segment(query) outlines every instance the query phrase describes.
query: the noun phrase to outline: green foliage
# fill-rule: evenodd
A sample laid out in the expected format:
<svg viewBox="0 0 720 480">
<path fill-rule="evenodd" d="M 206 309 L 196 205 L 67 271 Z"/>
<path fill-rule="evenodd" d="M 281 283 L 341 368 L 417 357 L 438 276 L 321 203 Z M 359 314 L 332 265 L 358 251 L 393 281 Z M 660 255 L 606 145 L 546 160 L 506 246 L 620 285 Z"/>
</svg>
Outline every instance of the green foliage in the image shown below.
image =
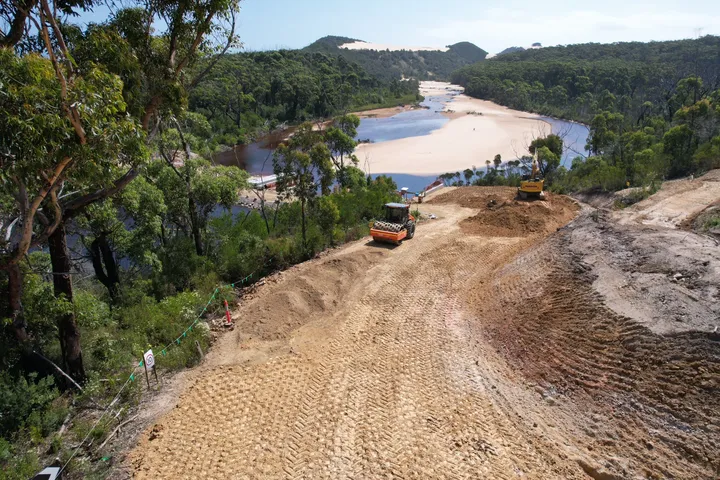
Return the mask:
<svg viewBox="0 0 720 480">
<path fill-rule="evenodd" d="M 44 436 L 48 434 L 62 422 L 62 418 L 58 419 L 57 412 L 53 410 L 51 405 L 58 395 L 53 378 L 49 376 L 38 379 L 36 374 L 29 374 L 27 379 L 21 376 L 14 376 L 7 372 L 0 372 L 0 436 L 8 438 L 21 427 L 36 431 L 36 435 Z"/>
<path fill-rule="evenodd" d="M 453 74 L 453 81 L 465 86 L 468 94 L 516 108 L 588 123 L 590 130 L 587 147 L 596 160 L 588 167 L 566 175 L 564 184 L 555 186 L 570 191 L 576 188 L 622 189 L 627 185 L 646 186 L 667 176 L 673 178 L 718 167 L 720 151 L 713 142 L 720 132 L 720 92 L 711 90 L 720 74 L 717 58 L 720 37 L 707 36 L 694 40 L 642 43 L 590 44 L 545 48 L 510 53 L 461 69 Z M 589 176 L 582 180 L 580 171 Z"/>
<path fill-rule="evenodd" d="M 261 272 L 264 268 L 266 249 L 262 239 L 266 234 L 260 215 L 256 212 L 252 212 L 247 215 L 241 214 L 234 218 L 230 215 L 224 215 L 211 221 L 211 236 L 214 247 L 217 272 L 223 280 L 230 282 L 243 278 L 254 272 Z M 252 220 L 248 221 L 251 216 Z"/>
<path fill-rule="evenodd" d="M 340 219 L 340 211 L 338 207 L 331 197 L 324 196 L 318 199 L 318 201 L 314 203 L 312 215 L 314 216 L 315 222 L 318 226 L 330 245 L 334 245 L 334 236 L 335 228 Z"/>
<path fill-rule="evenodd" d="M 0 436 L 0 480 L 24 480 L 34 477 L 40 469 L 40 465 L 38 457 L 33 448 L 28 448 L 24 442 L 19 442 L 12 443 Z"/>
<path fill-rule="evenodd" d="M 360 123 L 360 119 L 355 115 L 345 115 L 335 119 L 331 125 L 323 132 L 324 137 L 323 140 L 326 144 L 330 152 L 331 158 L 337 171 L 336 174 L 340 186 L 344 188 L 349 186 L 351 180 L 348 175 L 348 168 L 358 164 L 358 159 L 353 153 L 357 143 L 354 139 L 357 135 L 357 128 Z"/>
<path fill-rule="evenodd" d="M 290 50 L 280 51 L 232 54 L 221 59 L 213 70 L 193 91 L 189 101 L 190 109 L 206 117 L 217 136 L 216 140 L 227 144 L 242 143 L 254 135 L 256 131 L 268 128 L 272 129 L 285 122 L 295 123 L 320 118 L 327 118 L 339 113 L 367 108 L 371 105 L 391 106 L 417 101 L 418 81 L 401 81 L 380 78 L 368 73 L 365 69 L 341 56 Z"/>
<path fill-rule="evenodd" d="M 594 188 L 599 188 L 606 191 L 613 191 L 625 188 L 626 184 L 625 170 L 618 166 L 613 166 L 601 157 L 591 157 L 586 160 L 577 159 L 573 161 L 572 168 L 559 180 L 560 187 L 568 190 L 566 191 L 579 191 L 590 190 Z"/>
<path fill-rule="evenodd" d="M 703 229 L 705 230 L 709 230 L 713 229 L 720 228 L 720 214 L 712 217 L 707 220 L 703 225 Z"/>
<path fill-rule="evenodd" d="M 20 217 L 21 221 L 17 229 L 23 232 L 17 244 L 0 240 L 0 251 L 16 258 L 25 254 L 29 247 L 36 215 L 42 200 L 49 198 L 55 203 L 58 186 L 57 179 L 62 175 L 66 186 L 73 189 L 110 187 L 121 162 L 125 168 L 143 163 L 147 156 L 144 144 L 144 134 L 135 121 L 125 114 L 126 107 L 120 79 L 97 66 L 86 69 L 83 74 L 74 76 L 70 82 L 59 82 L 52 61 L 37 54 L 18 56 L 11 50 L 0 48 L 0 115 L 4 120 L 0 128 L 0 146 L 2 171 L 0 175 L 0 196 L 3 209 L 0 215 L 7 218 Z M 82 125 L 82 138 L 68 117 L 77 118 Z M 59 207 L 48 205 L 48 210 L 58 215 Z M 117 152 L 124 152 L 121 161 Z"/>
</svg>

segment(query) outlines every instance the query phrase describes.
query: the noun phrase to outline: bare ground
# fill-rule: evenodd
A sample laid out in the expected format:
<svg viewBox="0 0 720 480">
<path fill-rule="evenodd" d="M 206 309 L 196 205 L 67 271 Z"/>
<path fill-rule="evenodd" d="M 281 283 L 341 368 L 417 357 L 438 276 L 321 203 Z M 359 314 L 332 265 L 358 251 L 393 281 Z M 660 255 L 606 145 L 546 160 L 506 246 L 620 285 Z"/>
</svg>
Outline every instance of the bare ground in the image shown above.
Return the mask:
<svg viewBox="0 0 720 480">
<path fill-rule="evenodd" d="M 145 432 L 128 465 L 135 478 L 529 478 L 534 479 L 717 478 L 720 473 L 720 414 L 716 408 L 720 382 L 720 345 L 709 332 L 718 302 L 712 283 L 720 268 L 717 253 L 691 233 L 657 226 L 657 238 L 650 237 L 642 224 L 622 225 L 609 213 L 595 213 L 587 207 L 565 228 L 580 209 L 564 197 L 553 197 L 543 204 L 512 201 L 512 189 L 466 187 L 441 194 L 419 208 L 440 218 L 420 224 L 415 238 L 394 249 L 363 240 L 287 271 L 267 284 L 235 312 L 237 328 L 222 338 L 202 366 L 186 376 L 183 396 L 160 409 L 164 415 Z M 631 279 L 645 265 L 664 265 L 663 258 L 674 261 L 662 272 L 675 313 L 684 305 L 697 305 L 679 322 L 658 305 L 655 292 L 642 292 L 659 284 L 655 267 L 644 270 L 630 287 L 619 286 L 612 275 Z M 633 307 L 619 314 L 614 294 Z M 691 235 L 696 245 L 669 235 L 668 231 Z M 641 293 L 624 296 L 617 291 L 636 290 Z M 677 269 L 688 280 L 674 278 Z M 667 250 L 654 248 L 663 240 Z"/>
</svg>

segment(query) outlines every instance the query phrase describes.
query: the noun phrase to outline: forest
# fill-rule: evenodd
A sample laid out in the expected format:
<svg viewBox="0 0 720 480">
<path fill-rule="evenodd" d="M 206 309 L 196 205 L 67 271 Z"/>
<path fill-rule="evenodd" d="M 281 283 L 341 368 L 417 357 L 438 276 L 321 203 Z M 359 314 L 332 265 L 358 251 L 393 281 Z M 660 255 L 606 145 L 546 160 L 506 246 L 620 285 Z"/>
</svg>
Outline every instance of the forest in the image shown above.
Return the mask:
<svg viewBox="0 0 720 480">
<path fill-rule="evenodd" d="M 364 68 L 370 74 L 387 81 L 409 78 L 420 80 L 448 80 L 454 71 L 464 66 L 484 60 L 487 52 L 469 42 L 461 42 L 448 46 L 448 51 L 412 51 L 406 50 L 396 51 L 356 50 L 342 49 L 337 47 L 347 43 L 352 43 L 359 40 L 344 37 L 328 36 L 320 39 L 303 49 L 308 52 L 317 52 L 340 56 L 350 62 L 356 63 Z"/>
<path fill-rule="evenodd" d="M 642 43 L 586 44 L 516 51 L 463 68 L 452 74 L 452 81 L 463 85 L 470 96 L 494 101 L 512 108 L 585 123 L 591 128 L 588 141 L 589 159 L 578 158 L 568 172 L 563 168 L 548 168 L 548 180 L 557 191 L 577 191 L 597 188 L 612 191 L 631 186 L 651 190 L 658 187 L 660 181 L 720 167 L 720 37 L 707 36 L 692 40 Z"/>
<path fill-rule="evenodd" d="M 417 81 L 402 81 L 377 77 L 370 74 L 358 64 L 346 60 L 343 56 L 290 50 L 229 54 L 223 57 L 192 91 L 189 97 L 189 109 L 206 117 L 216 137 L 216 143 L 230 145 L 245 143 L 258 132 L 275 129 L 281 124 L 293 124 L 314 119 L 327 118 L 347 112 L 415 103 L 421 100 Z"/>
<path fill-rule="evenodd" d="M 161 373 L 197 364 L 212 335 L 205 320 L 221 317 L 224 300 L 232 302 L 243 288 L 271 273 L 310 258 L 326 248 L 366 235 L 369 221 L 380 214 L 384 203 L 398 199 L 396 186 L 388 177 L 366 178 L 353 154 L 359 117 L 343 113 L 354 105 L 416 96 L 417 83 L 378 81 L 343 59 L 298 52 L 227 55 L 238 43 L 235 0 L 198 2 L 127 2 L 102 23 L 80 27 L 63 21 L 91 4 L 38 0 L 0 12 L 7 21 L 0 37 L 0 319 L 0 479 L 27 479 L 51 463 L 63 467 L 63 478 L 105 478 L 113 460 L 103 441 L 125 421 L 142 396 L 142 353 L 152 347 Z M 208 159 L 218 142 L 216 128 L 239 138 L 263 122 L 297 122 L 319 116 L 329 121 L 322 131 L 304 122 L 271 161 L 280 178 L 277 202 L 248 189 L 248 173 L 237 168 L 212 165 Z M 256 208 L 239 208 L 242 194 L 254 196 Z M 161 32 L 152 27 L 160 18 L 168 24 Z"/>
</svg>

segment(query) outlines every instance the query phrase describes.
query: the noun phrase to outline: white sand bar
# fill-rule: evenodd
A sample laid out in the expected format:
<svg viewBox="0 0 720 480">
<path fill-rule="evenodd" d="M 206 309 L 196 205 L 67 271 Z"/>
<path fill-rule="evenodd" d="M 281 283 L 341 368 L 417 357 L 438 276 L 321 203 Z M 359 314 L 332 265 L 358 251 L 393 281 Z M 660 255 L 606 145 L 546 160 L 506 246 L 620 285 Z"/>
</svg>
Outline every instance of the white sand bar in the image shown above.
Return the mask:
<svg viewBox="0 0 720 480">
<path fill-rule="evenodd" d="M 404 46 L 357 41 L 355 42 L 342 44 L 339 48 L 354 50 L 372 50 L 383 51 L 387 50 L 394 51 L 400 51 L 404 50 L 409 51 L 441 51 L 443 52 L 448 51 L 448 47 L 428 47 Z"/>
<path fill-rule="evenodd" d="M 473 166 L 484 169 L 486 160 L 492 160 L 496 154 L 500 154 L 504 161 L 511 160 L 528 153 L 526 149 L 532 139 L 552 133 L 550 126 L 534 114 L 509 109 L 488 101 L 480 100 L 457 94 L 445 106 L 446 115 L 451 119 L 443 127 L 427 135 L 377 143 L 359 145 L 356 150 L 361 165 L 368 165 L 371 173 L 401 173 L 419 175 L 431 175 L 454 171 L 460 171 Z M 422 95 L 435 95 L 447 93 L 447 87 L 454 90 L 459 87 L 441 82 L 421 82 Z"/>
</svg>

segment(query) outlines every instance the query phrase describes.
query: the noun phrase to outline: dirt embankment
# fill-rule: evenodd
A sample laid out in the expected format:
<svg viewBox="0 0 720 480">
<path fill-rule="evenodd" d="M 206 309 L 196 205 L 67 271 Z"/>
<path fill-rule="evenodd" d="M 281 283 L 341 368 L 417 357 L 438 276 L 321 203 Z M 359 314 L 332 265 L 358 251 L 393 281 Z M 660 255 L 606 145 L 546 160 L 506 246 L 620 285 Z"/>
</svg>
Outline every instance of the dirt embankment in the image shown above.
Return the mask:
<svg viewBox="0 0 720 480">
<path fill-rule="evenodd" d="M 720 343 L 712 336 L 707 319 L 716 316 L 717 292 L 712 291 L 720 260 L 690 232 L 632 222 L 622 224 L 613 215 L 584 208 L 576 220 L 562 227 L 578 211 L 573 201 L 552 195 L 547 202 L 513 202 L 514 189 L 465 187 L 440 194 L 418 208 L 439 218 L 419 224 L 416 237 L 396 248 L 360 241 L 290 270 L 265 284 L 235 312 L 236 329 L 224 336 L 189 383 L 176 406 L 149 428 L 131 459 L 135 478 L 450 478 L 605 479 L 715 479 L 720 471 L 720 414 L 716 409 L 720 386 Z M 618 312 L 623 299 L 630 313 Z"/>
<path fill-rule="evenodd" d="M 517 199 L 516 189 L 511 187 L 464 187 L 459 190 L 440 195 L 430 200 L 430 204 L 458 204 L 467 208 L 479 209 L 479 213 L 462 221 L 460 225 L 466 234 L 505 237 L 524 237 L 551 233 L 574 218 L 580 208 L 578 204 L 567 197 L 548 193 L 546 201 L 523 201 Z"/>
<path fill-rule="evenodd" d="M 593 478 L 696 479 L 717 478 L 720 464 L 716 453 L 720 447 L 720 414 L 717 409 L 717 395 L 720 390 L 720 346 L 709 327 L 717 318 L 717 296 L 701 296 L 702 286 L 697 286 L 694 300 L 687 295 L 690 279 L 687 285 L 675 283 L 664 272 L 660 278 L 641 280 L 645 273 L 638 273 L 634 264 L 622 260 L 630 248 L 662 256 L 669 252 L 657 249 L 660 238 L 646 238 L 647 244 L 637 245 L 637 238 L 619 237 L 612 239 L 614 225 L 588 232 L 587 222 L 595 223 L 588 212 L 538 248 L 529 250 L 503 269 L 481 295 L 478 291 L 472 301 L 484 323 L 482 329 L 491 345 L 532 384 L 546 404 L 552 406 L 550 415 L 540 407 L 527 419 L 563 435 L 594 469 L 612 475 Z M 642 323 L 616 312 L 619 297 L 626 299 L 636 312 L 642 309 Z M 628 279 L 628 283 L 597 288 L 601 279 L 612 274 Z M 599 271 L 588 255 L 593 249 L 607 271 Z M 667 336 L 653 331 L 686 331 Z M 594 234 L 599 242 L 586 242 Z"/>
</svg>

